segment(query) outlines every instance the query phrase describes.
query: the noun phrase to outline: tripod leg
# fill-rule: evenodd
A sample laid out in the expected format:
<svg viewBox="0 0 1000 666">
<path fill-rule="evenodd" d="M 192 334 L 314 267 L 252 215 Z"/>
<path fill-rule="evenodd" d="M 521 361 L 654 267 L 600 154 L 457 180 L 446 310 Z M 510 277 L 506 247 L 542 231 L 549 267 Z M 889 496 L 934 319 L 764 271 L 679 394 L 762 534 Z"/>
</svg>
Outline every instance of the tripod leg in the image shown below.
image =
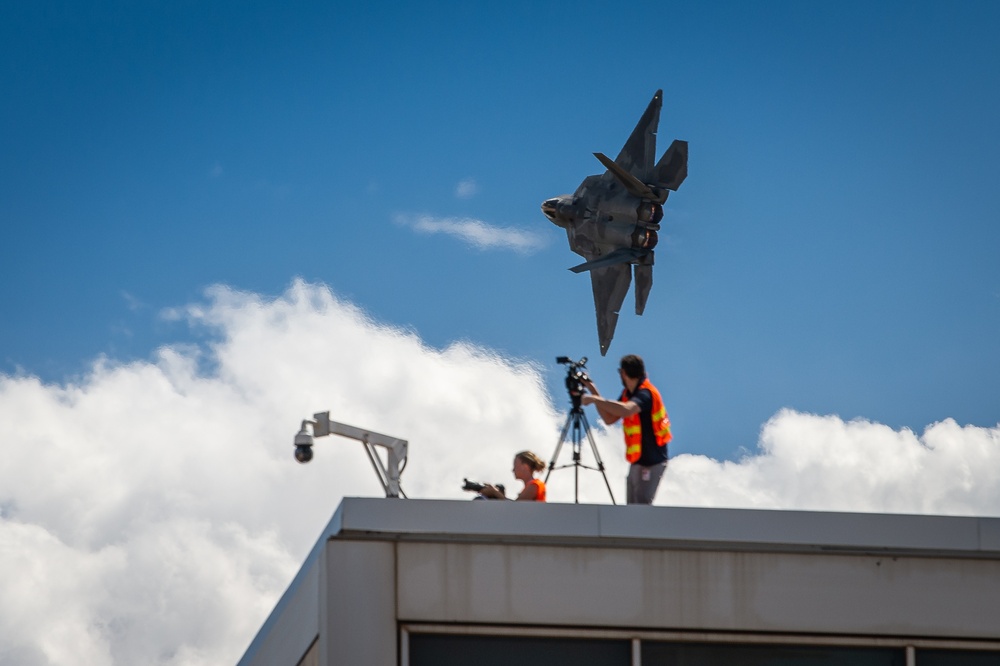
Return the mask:
<svg viewBox="0 0 1000 666">
<path fill-rule="evenodd" d="M 581 423 L 580 418 L 584 416 L 582 409 L 577 413 L 574 409 L 574 419 L 572 431 L 573 454 L 574 468 L 574 502 L 579 504 L 579 470 L 581 465 L 580 458 L 581 428 Z"/>
<path fill-rule="evenodd" d="M 573 416 L 571 412 L 567 417 L 567 419 L 562 429 L 557 446 L 553 454 L 545 477 L 544 482 L 547 483 L 555 464 L 562 446 L 566 439 L 567 434 L 571 425 Z"/>
<path fill-rule="evenodd" d="M 582 421 L 585 432 L 599 469 L 601 472 L 613 504 L 616 505 L 616 501 L 606 474 L 604 465 L 589 427 L 585 414 L 581 412 L 580 417 Z"/>
</svg>

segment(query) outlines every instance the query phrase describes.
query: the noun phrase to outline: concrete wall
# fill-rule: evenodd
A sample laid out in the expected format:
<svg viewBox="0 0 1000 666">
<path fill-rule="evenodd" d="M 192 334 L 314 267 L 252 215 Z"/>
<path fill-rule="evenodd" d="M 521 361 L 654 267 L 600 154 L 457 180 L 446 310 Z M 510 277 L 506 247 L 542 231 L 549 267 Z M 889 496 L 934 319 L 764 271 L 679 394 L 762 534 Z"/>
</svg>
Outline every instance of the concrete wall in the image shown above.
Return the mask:
<svg viewBox="0 0 1000 666">
<path fill-rule="evenodd" d="M 426 543 L 398 544 L 398 616 L 401 621 L 443 623 L 449 622 L 652 629 L 938 637 L 945 638 L 1000 638 L 1000 561 L 949 560 L 894 557 L 702 551 L 663 551 L 646 549 Z"/>
<path fill-rule="evenodd" d="M 869 639 L 927 646 L 937 641 L 991 642 L 990 649 L 1000 649 L 1000 519 L 658 508 L 348 499 L 342 504 L 308 560 L 240 662 L 241 666 L 295 666 L 318 635 L 311 657 L 323 666 L 400 664 L 401 625 L 417 631 L 465 631 L 484 626 L 515 631 L 543 631 L 665 632 L 678 636 L 794 636 L 796 641 Z"/>
<path fill-rule="evenodd" d="M 320 663 L 325 666 L 356 665 L 397 665 L 396 559 L 395 544 L 389 542 L 367 541 L 332 541 L 328 542 L 324 560 L 325 567 L 324 602 L 321 610 Z"/>
</svg>

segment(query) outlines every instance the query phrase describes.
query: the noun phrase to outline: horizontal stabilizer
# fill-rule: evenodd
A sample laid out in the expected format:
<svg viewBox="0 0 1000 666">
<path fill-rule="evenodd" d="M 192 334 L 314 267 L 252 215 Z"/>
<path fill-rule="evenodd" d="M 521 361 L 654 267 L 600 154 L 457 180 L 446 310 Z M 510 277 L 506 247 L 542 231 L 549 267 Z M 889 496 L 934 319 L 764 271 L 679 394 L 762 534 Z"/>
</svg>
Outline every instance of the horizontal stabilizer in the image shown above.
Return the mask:
<svg viewBox="0 0 1000 666">
<path fill-rule="evenodd" d="M 594 153 L 595 157 L 623 184 L 628 192 L 637 197 L 656 201 L 657 197 L 649 187 L 622 167 L 602 153 Z"/>
<path fill-rule="evenodd" d="M 687 177 L 688 147 L 687 141 L 674 140 L 669 148 L 660 159 L 654 170 L 654 178 L 656 184 L 668 190 L 676 191 Z"/>
<path fill-rule="evenodd" d="M 653 252 L 647 249 L 620 248 L 601 257 L 570 268 L 571 271 L 578 273 L 589 271 L 594 269 L 624 263 L 630 263 L 642 259 Z"/>
</svg>

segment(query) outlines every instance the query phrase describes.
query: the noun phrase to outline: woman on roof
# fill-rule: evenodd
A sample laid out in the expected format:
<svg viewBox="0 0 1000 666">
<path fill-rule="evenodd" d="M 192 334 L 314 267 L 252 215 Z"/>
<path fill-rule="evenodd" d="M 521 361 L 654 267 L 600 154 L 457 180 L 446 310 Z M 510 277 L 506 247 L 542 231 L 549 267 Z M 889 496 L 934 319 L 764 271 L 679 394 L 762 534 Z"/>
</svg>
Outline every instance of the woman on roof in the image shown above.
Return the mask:
<svg viewBox="0 0 1000 666">
<path fill-rule="evenodd" d="M 531 451 L 522 451 L 515 455 L 513 463 L 513 476 L 525 484 L 519 495 L 513 499 L 520 501 L 546 501 L 546 489 L 543 481 L 534 477 L 535 473 L 543 471 L 547 465 L 541 458 Z M 496 486 L 486 483 L 479 494 L 490 499 L 508 499 Z"/>
</svg>

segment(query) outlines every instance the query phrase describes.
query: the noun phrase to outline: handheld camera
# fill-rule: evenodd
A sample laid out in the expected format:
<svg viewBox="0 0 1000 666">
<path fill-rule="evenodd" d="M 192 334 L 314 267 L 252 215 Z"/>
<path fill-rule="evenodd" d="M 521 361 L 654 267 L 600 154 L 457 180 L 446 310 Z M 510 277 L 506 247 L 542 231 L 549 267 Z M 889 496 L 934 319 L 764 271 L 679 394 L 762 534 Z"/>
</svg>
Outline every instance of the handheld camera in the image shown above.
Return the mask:
<svg viewBox="0 0 1000 666">
<path fill-rule="evenodd" d="M 486 484 L 474 481 L 471 481 L 466 478 L 463 485 L 462 489 L 466 491 L 480 492 L 484 488 Z M 504 484 L 493 484 L 502 494 L 506 495 Z"/>
</svg>

